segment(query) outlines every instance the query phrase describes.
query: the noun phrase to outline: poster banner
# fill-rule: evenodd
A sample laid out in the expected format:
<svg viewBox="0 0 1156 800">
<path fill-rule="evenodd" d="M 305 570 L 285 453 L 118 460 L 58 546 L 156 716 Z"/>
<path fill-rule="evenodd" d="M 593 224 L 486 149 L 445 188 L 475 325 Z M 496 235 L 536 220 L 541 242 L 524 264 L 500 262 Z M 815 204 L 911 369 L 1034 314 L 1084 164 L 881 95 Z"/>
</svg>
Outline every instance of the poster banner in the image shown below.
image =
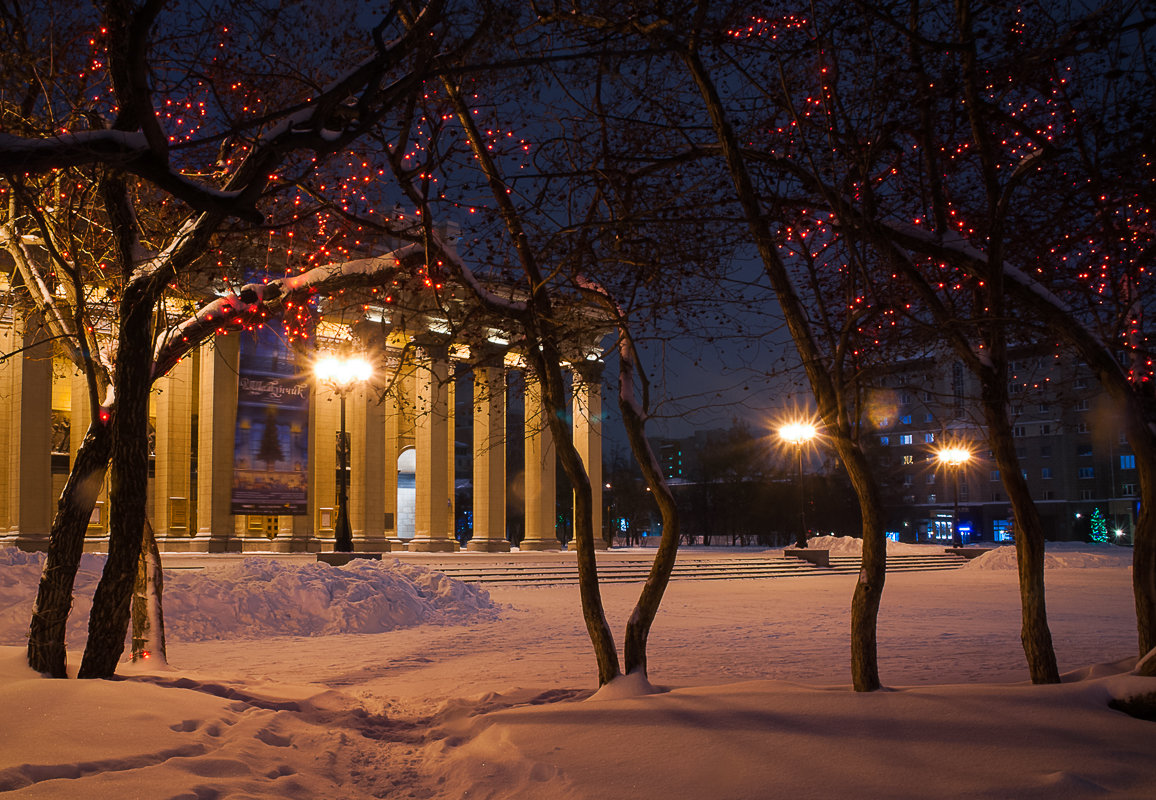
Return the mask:
<svg viewBox="0 0 1156 800">
<path fill-rule="evenodd" d="M 296 363 L 294 353 L 286 346 L 279 332 L 265 326 L 254 333 L 242 335 L 239 362 L 239 383 L 231 509 L 233 514 L 276 515 L 307 515 L 308 422 L 310 387 L 308 372 Z"/>
</svg>

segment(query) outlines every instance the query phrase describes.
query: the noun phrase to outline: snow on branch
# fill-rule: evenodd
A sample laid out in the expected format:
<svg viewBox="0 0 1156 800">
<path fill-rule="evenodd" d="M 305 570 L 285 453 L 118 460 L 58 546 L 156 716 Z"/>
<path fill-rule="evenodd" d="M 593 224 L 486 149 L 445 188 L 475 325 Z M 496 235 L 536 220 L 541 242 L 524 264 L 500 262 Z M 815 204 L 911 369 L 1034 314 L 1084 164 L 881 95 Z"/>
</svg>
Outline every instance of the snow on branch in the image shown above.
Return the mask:
<svg viewBox="0 0 1156 800">
<path fill-rule="evenodd" d="M 158 377 L 168 372 L 178 361 L 213 335 L 257 326 L 279 316 L 288 303 L 300 304 L 315 296 L 332 294 L 345 289 L 386 284 L 396 276 L 405 257 L 418 249 L 415 245 L 408 245 L 392 253 L 377 257 L 318 266 L 304 273 L 264 283 L 246 284 L 237 292 L 224 295 L 203 306 L 195 314 L 172 327 L 159 338 L 154 353 L 153 377 Z"/>
</svg>

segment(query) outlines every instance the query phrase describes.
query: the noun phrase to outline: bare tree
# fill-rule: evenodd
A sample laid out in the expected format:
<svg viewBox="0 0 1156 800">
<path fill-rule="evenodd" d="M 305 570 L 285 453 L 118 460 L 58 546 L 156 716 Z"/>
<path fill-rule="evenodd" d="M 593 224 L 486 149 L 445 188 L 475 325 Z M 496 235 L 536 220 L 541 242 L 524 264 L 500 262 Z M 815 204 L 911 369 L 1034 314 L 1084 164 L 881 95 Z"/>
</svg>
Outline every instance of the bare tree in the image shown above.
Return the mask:
<svg viewBox="0 0 1156 800">
<path fill-rule="evenodd" d="M 102 91 L 91 98 L 66 82 L 46 88 L 30 78 L 36 69 L 16 76 L 30 81 L 19 94 L 32 100 L 4 111 L 20 118 L 0 144 L 0 163 L 15 201 L 5 229 L 7 246 L 31 300 L 88 375 L 93 421 L 60 502 L 31 629 L 29 656 L 34 669 L 64 675 L 63 627 L 85 527 L 101 474 L 111 461 L 109 559 L 95 598 L 81 677 L 110 677 L 121 654 L 141 538 L 147 470 L 147 400 L 151 385 L 175 355 L 188 352 L 218 328 L 192 324 L 176 342 L 170 337 L 161 302 L 172 284 L 216 265 L 204 258 L 227 219 L 263 220 L 257 207 L 280 188 L 295 185 L 374 128 L 387 111 L 418 85 L 440 42 L 440 2 L 421 9 L 413 25 L 399 30 L 391 13 L 339 53 L 313 49 L 316 73 L 333 79 L 321 87 L 294 69 L 286 72 L 249 62 L 229 73 L 211 44 L 225 35 L 212 9 L 170 9 L 161 1 L 108 0 L 94 19 L 82 14 L 70 20 L 91 30 L 101 26 L 93 83 Z M 52 190 L 65 175 L 100 217 L 96 226 L 107 242 L 99 262 L 82 262 L 57 246 L 59 226 L 45 216 L 40 196 Z M 268 17 L 254 4 L 234 7 L 241 33 L 289 37 L 305 34 L 292 12 Z M 93 311 L 83 302 L 93 276 L 108 272 L 116 293 L 104 295 L 112 333 L 102 341 L 101 325 L 86 324 Z M 26 18 L 14 7 L 4 18 L 31 43 L 28 32 L 49 19 L 48 12 Z M 166 97 L 184 110 L 204 108 L 204 130 L 188 116 L 164 111 Z M 23 229 L 29 225 L 39 235 L 46 259 L 28 249 Z M 240 74 L 266 84 L 237 90 Z M 54 289 L 53 270 L 64 276 L 62 299 Z M 56 118 L 57 103 L 72 109 L 65 118 Z M 166 211 L 175 197 L 185 210 Z M 351 48 L 361 59 L 342 63 Z M 167 209 L 150 217 L 147 208 Z"/>
</svg>

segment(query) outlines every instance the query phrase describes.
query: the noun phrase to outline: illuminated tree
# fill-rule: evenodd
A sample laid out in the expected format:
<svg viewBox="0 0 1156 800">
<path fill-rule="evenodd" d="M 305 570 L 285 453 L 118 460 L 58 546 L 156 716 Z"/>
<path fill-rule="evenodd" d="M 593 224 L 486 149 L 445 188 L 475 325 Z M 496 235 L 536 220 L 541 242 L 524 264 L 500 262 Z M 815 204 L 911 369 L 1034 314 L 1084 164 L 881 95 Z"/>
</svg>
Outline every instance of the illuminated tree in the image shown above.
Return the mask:
<svg viewBox="0 0 1156 800">
<path fill-rule="evenodd" d="M 48 331 L 87 373 L 93 420 L 58 508 L 30 636 L 30 663 L 40 671 L 64 675 L 63 627 L 85 528 L 100 477 L 111 461 L 109 558 L 94 600 L 81 676 L 109 677 L 123 648 L 128 606 L 144 524 L 147 471 L 147 399 L 152 382 L 178 359 L 221 328 L 240 323 L 260 324 L 265 304 L 293 313 L 304 304 L 291 286 L 250 287 L 196 315 L 196 302 L 222 270 L 230 219 L 255 224 L 302 204 L 299 190 L 376 126 L 388 110 L 420 85 L 420 74 L 445 38 L 436 31 L 441 3 L 423 8 L 414 25 L 401 30 L 390 13 L 372 28 L 348 27 L 334 40 L 317 39 L 318 11 L 294 7 L 266 14 L 277 3 L 233 3 L 227 17 L 208 4 L 173 8 L 160 1 L 109 0 L 94 12 L 67 4 L 42 4 L 24 14 L 15 5 L 2 16 L 23 67 L 6 73 L 0 163 L 9 204 L 2 231 L 28 303 L 39 310 Z M 162 303 L 174 288 L 187 293 L 184 305 Z M 329 260 L 322 249 L 293 271 Z M 316 274 L 305 294 L 334 276 Z M 227 322 L 211 310 L 245 314 Z M 314 209 L 311 220 L 321 228 L 323 215 Z M 249 40 L 265 42 L 259 51 L 246 47 Z M 381 269 L 396 273 L 395 261 Z"/>
</svg>

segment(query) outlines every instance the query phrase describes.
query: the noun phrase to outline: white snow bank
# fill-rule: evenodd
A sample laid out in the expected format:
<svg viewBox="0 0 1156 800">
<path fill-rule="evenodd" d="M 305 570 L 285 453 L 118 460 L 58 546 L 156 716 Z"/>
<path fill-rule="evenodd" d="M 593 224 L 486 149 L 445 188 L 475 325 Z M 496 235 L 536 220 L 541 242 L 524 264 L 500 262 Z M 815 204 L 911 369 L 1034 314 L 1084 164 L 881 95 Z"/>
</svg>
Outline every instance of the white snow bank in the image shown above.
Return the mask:
<svg viewBox="0 0 1156 800">
<path fill-rule="evenodd" d="M 1073 542 L 1046 542 L 1044 565 L 1045 569 L 1066 568 L 1110 568 L 1129 567 L 1132 563 L 1132 550 L 1108 544 L 1097 544 Z M 964 568 L 978 570 L 1017 570 L 1017 561 L 1015 546 L 1005 545 L 991 550 L 970 561 Z"/>
<path fill-rule="evenodd" d="M 295 564 L 257 557 L 240 559 L 224 568 L 207 571 L 165 571 L 164 604 L 166 634 L 170 640 L 187 642 L 214 639 L 253 639 L 271 636 L 311 636 L 347 633 L 374 633 L 424 624 L 455 624 L 495 619 L 499 612 L 486 591 L 420 566 L 358 559 L 339 569 L 322 563 Z M 0 548 L 0 644 L 22 644 L 26 639 L 28 623 L 44 556 Z M 69 621 L 68 640 L 72 647 L 83 641 L 87 627 L 87 614 L 105 557 L 85 554 L 75 584 L 76 604 Z"/>
<path fill-rule="evenodd" d="M 808 549 L 825 550 L 838 554 L 851 554 L 858 555 L 862 553 L 862 539 L 855 537 L 827 536 L 809 537 L 808 542 Z M 943 552 L 943 545 L 903 543 L 887 539 L 887 552 L 893 554 L 925 554 L 929 552 Z"/>
</svg>

